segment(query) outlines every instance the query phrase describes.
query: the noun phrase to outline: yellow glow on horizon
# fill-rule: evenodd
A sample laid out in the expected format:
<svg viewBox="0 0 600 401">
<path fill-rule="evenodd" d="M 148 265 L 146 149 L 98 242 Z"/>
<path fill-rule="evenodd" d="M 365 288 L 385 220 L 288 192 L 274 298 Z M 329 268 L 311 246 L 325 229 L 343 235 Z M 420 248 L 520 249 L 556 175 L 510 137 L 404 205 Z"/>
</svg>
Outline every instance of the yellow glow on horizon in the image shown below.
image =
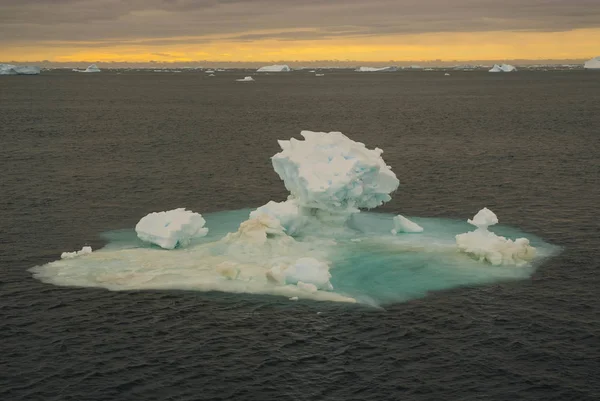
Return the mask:
<svg viewBox="0 0 600 401">
<path fill-rule="evenodd" d="M 0 60 L 28 61 L 47 60 L 58 62 L 92 61 L 107 62 L 146 62 L 150 60 L 161 62 L 183 62 L 199 60 L 252 62 L 275 60 L 303 61 L 318 60 L 350 60 L 370 62 L 394 60 L 398 61 L 431 60 L 437 59 L 448 60 L 554 59 L 579 59 L 597 56 L 600 39 L 600 29 L 583 29 L 563 32 L 486 32 L 464 33 L 432 33 L 413 35 L 403 35 L 287 41 L 268 39 L 243 42 L 230 39 L 195 38 L 172 38 L 162 41 L 160 45 L 153 44 L 149 39 L 102 43 L 54 42 L 15 47 L 3 47 L 0 51 Z M 197 39 L 199 44 L 192 43 Z"/>
</svg>

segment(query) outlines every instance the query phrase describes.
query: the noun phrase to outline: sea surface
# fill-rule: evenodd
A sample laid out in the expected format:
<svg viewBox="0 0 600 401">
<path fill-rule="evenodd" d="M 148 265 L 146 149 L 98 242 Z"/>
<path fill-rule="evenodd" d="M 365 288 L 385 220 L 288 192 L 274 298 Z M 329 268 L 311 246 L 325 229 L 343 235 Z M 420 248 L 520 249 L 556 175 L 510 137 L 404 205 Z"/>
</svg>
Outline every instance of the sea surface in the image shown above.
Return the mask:
<svg viewBox="0 0 600 401">
<path fill-rule="evenodd" d="M 323 78 L 307 72 L 261 75 L 252 83 L 234 82 L 249 73 L 226 72 L 210 78 L 199 72 L 168 73 L 108 71 L 93 75 L 53 70 L 37 76 L 0 76 L 0 400 L 126 400 L 376 400 L 599 400 L 600 391 L 600 73 L 580 71 L 522 72 L 507 74 L 476 72 L 413 72 L 381 73 L 327 72 Z M 486 205 L 505 223 L 562 248 L 560 253 L 540 266 L 530 279 L 433 292 L 422 298 L 386 305 L 382 308 L 266 296 L 190 291 L 108 291 L 103 289 L 59 287 L 37 281 L 28 270 L 88 244 L 95 249 L 104 246 L 103 232 L 132 228 L 148 212 L 183 207 L 205 213 L 254 207 L 287 197 L 287 191 L 272 168 L 269 157 L 279 151 L 277 140 L 298 137 L 301 130 L 341 131 L 353 139 L 384 150 L 383 157 L 400 179 L 401 188 L 380 211 L 426 217 L 466 219 Z"/>
</svg>

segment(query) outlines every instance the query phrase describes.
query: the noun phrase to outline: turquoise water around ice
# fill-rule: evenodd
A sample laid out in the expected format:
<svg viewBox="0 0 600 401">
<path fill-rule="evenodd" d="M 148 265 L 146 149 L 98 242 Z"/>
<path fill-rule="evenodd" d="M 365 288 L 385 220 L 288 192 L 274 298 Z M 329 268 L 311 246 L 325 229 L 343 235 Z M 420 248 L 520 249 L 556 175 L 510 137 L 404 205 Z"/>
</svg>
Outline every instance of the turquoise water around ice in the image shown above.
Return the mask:
<svg viewBox="0 0 600 401">
<path fill-rule="evenodd" d="M 335 293 L 361 303 L 380 305 L 422 297 L 431 292 L 463 286 L 482 285 L 500 281 L 527 279 L 544 259 L 556 253 L 560 249 L 532 235 L 508 226 L 494 226 L 493 231 L 508 238 L 526 237 L 537 250 L 537 257 L 533 264 L 521 267 L 509 266 L 495 266 L 475 260 L 455 249 L 455 235 L 472 230 L 472 226 L 464 221 L 433 218 L 410 218 L 424 228 L 424 232 L 416 234 L 401 233 L 396 235 L 391 234 L 393 214 L 364 212 L 353 216 L 344 230 L 329 230 L 325 227 L 296 238 L 297 242 L 309 244 L 311 249 L 322 250 L 330 264 L 331 281 Z M 232 255 L 223 254 L 218 241 L 228 233 L 236 231 L 240 223 L 247 219 L 251 209 L 242 209 L 208 214 L 204 216 L 210 231 L 206 237 L 195 240 L 188 248 L 168 251 L 142 242 L 138 239 L 134 230 L 120 230 L 102 233 L 108 245 L 94 253 L 94 257 L 83 257 L 67 261 L 57 261 L 34 269 L 38 279 L 60 285 L 99 286 L 113 290 L 126 289 L 153 289 L 212 290 L 241 293 L 260 293 L 303 297 L 295 286 L 288 286 L 290 291 L 275 286 L 264 279 L 264 271 L 269 268 L 271 254 L 264 254 L 264 266 L 254 261 L 251 272 L 245 280 L 238 282 L 223 279 L 216 271 L 217 264 L 227 260 Z M 315 296 L 306 294 L 306 298 L 334 300 L 329 294 L 320 291 Z"/>
</svg>

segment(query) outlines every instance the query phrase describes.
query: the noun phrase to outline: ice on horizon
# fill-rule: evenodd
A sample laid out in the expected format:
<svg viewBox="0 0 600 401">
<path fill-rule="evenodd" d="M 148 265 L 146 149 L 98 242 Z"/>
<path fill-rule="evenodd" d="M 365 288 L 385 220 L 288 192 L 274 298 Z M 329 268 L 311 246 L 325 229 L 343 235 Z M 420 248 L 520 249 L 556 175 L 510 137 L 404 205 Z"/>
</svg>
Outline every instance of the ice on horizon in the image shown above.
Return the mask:
<svg viewBox="0 0 600 401">
<path fill-rule="evenodd" d="M 398 71 L 398 67 L 394 66 L 382 67 L 364 67 L 364 66 L 356 69 L 355 71 L 360 72 L 394 72 Z"/>
<path fill-rule="evenodd" d="M 18 66 L 10 64 L 0 64 L 0 75 L 39 75 L 41 71 L 39 67 L 35 66 Z"/>
<path fill-rule="evenodd" d="M 493 73 L 500 72 L 515 72 L 517 71 L 516 67 L 513 66 L 508 64 L 502 64 L 500 65 L 496 64 L 488 71 Z"/>
<path fill-rule="evenodd" d="M 257 69 L 257 72 L 290 72 L 291 70 L 289 66 L 287 65 L 271 65 L 267 66 L 264 66 Z"/>
<path fill-rule="evenodd" d="M 589 60 L 584 63 L 584 69 L 595 70 L 600 70 L 600 56 L 598 57 L 596 57 Z"/>
<path fill-rule="evenodd" d="M 251 76 L 247 76 L 245 77 L 240 79 L 236 79 L 237 82 L 253 82 L 254 80 Z"/>
</svg>

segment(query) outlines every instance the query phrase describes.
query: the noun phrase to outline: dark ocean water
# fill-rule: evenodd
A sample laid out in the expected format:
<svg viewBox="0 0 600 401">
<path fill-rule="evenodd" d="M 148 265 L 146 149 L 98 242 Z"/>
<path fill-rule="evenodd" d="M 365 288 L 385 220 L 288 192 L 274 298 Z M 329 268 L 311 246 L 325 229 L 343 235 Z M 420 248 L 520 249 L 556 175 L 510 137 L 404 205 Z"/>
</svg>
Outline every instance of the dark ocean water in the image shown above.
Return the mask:
<svg viewBox="0 0 600 401">
<path fill-rule="evenodd" d="M 593 400 L 600 399 L 600 229 L 598 209 L 600 198 L 600 75 L 592 72 L 521 72 L 513 74 L 410 72 L 383 74 L 332 72 L 321 78 L 302 72 L 257 77 L 255 83 L 234 83 L 245 74 L 224 73 L 209 79 L 198 73 L 118 73 L 84 74 L 50 71 L 39 76 L 1 77 L 0 86 L 0 400 Z M 288 194 L 270 164 L 269 157 L 279 150 L 276 140 L 297 136 L 302 129 L 342 132 L 370 147 L 380 147 L 402 186 L 382 211 L 418 216 L 465 219 L 485 205 L 496 212 L 502 221 L 564 248 L 560 254 L 539 267 L 531 279 L 434 293 L 424 298 L 379 308 L 307 301 L 293 303 L 278 297 L 175 291 L 110 292 L 106 290 L 58 287 L 35 281 L 27 269 L 57 259 L 62 251 L 103 246 L 101 232 L 132 227 L 148 212 L 184 206 L 203 213 L 259 206 L 271 199 L 282 200 Z"/>
</svg>

